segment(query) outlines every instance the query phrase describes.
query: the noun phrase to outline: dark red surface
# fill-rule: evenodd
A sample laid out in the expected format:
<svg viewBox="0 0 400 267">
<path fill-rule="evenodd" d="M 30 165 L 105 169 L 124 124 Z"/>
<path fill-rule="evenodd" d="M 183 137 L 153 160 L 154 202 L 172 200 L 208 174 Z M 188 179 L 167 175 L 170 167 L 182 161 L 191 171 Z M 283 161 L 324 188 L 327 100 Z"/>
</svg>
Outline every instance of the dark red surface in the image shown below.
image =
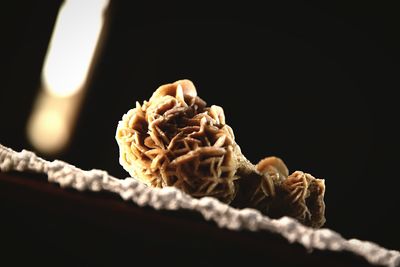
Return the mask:
<svg viewBox="0 0 400 267">
<path fill-rule="evenodd" d="M 124 264 L 128 266 L 165 264 L 194 266 L 237 265 L 294 266 L 369 266 L 364 260 L 352 254 L 316 251 L 308 252 L 299 245 L 290 244 L 279 236 L 266 232 L 234 231 L 218 228 L 214 223 L 204 220 L 199 214 L 188 211 L 157 211 L 148 207 L 140 207 L 132 203 L 123 201 L 119 196 L 111 193 L 78 192 L 72 189 L 64 189 L 55 184 L 48 183 L 44 176 L 35 174 L 0 173 L 0 238 L 1 249 L 0 266 L 19 266 L 27 263 L 37 266 L 44 265 L 61 266 L 118 266 Z"/>
</svg>

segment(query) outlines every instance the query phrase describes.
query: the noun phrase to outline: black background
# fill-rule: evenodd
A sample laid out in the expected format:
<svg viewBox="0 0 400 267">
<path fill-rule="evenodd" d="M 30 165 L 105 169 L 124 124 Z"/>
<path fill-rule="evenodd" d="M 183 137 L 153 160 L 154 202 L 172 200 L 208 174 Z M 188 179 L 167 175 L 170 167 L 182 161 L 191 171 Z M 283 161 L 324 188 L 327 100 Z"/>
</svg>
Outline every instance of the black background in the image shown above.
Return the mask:
<svg viewBox="0 0 400 267">
<path fill-rule="evenodd" d="M 48 159 L 59 158 L 85 169 L 104 169 L 114 176 L 123 178 L 129 176 L 118 163 L 118 148 L 114 138 L 117 122 L 138 101 L 146 100 L 159 85 L 185 78 L 191 79 L 197 87 L 199 95 L 210 104 L 217 104 L 224 108 L 228 122 L 234 130 L 237 142 L 248 159 L 255 163 L 266 156 L 275 155 L 284 159 L 291 171 L 301 169 L 326 180 L 326 226 L 349 238 L 366 239 L 392 249 L 400 249 L 399 234 L 399 176 L 398 169 L 399 154 L 397 98 L 395 94 L 398 89 L 398 51 L 400 43 L 397 39 L 400 28 L 394 8 L 380 3 L 352 2 L 332 5 L 300 1 L 282 1 L 278 4 L 253 5 L 249 2 L 239 3 L 204 5 L 188 2 L 177 5 L 153 3 L 139 4 L 129 1 L 113 0 L 109 12 L 109 32 L 81 111 L 72 142 L 63 153 L 56 155 L 41 155 Z M 16 1 L 1 8 L 0 83 L 0 142 L 16 150 L 33 149 L 26 139 L 25 128 L 40 81 L 41 68 L 60 1 Z"/>
</svg>

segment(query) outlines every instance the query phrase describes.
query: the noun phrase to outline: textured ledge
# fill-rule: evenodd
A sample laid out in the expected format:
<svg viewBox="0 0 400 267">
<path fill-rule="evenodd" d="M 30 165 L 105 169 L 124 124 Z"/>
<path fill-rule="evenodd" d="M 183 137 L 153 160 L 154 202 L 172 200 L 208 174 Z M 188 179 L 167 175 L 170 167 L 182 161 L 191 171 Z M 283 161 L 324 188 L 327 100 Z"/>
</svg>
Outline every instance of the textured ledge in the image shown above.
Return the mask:
<svg viewBox="0 0 400 267">
<path fill-rule="evenodd" d="M 362 257 L 372 264 L 386 266 L 400 266 L 400 252 L 386 249 L 371 242 L 354 239 L 347 240 L 337 233 L 328 229 L 313 229 L 304 226 L 293 219 L 286 217 L 277 220 L 271 219 L 252 209 L 235 209 L 212 198 L 207 197 L 196 199 L 174 188 L 168 188 L 158 189 L 150 188 L 132 178 L 118 179 L 109 175 L 105 171 L 99 170 L 86 171 L 58 160 L 50 162 L 38 157 L 32 152 L 24 150 L 20 152 L 16 152 L 9 148 L 0 145 L 0 171 L 28 171 L 46 174 L 49 182 L 58 183 L 61 187 L 74 188 L 80 191 L 106 191 L 118 194 L 126 201 L 132 201 L 140 206 L 149 206 L 156 209 L 175 210 L 179 209 L 192 210 L 199 213 L 207 220 L 214 221 L 219 227 L 234 230 L 266 231 L 279 234 L 290 242 L 300 244 L 310 251 L 314 249 L 323 250 L 349 252 Z"/>
</svg>

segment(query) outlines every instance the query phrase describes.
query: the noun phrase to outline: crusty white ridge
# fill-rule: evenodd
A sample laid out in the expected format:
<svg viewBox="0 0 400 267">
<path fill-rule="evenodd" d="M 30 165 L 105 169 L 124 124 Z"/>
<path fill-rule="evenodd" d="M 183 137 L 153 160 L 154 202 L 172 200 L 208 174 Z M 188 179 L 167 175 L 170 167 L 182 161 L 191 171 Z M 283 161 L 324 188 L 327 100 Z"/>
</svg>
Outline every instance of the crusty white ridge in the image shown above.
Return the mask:
<svg viewBox="0 0 400 267">
<path fill-rule="evenodd" d="M 363 241 L 356 239 L 345 239 L 339 234 L 327 228 L 315 229 L 308 227 L 289 217 L 283 217 L 279 219 L 272 219 L 253 209 L 236 209 L 211 197 L 205 197 L 198 199 L 192 197 L 173 187 L 157 188 L 151 188 L 131 177 L 124 179 L 120 179 L 110 176 L 106 171 L 93 169 L 88 171 L 82 170 L 65 162 L 57 160 L 51 162 L 38 157 L 32 152 L 25 150 L 17 152 L 0 144 L 0 171 L 4 172 L 13 170 L 22 172 L 29 171 L 47 174 L 49 182 L 57 183 L 62 187 L 71 187 L 81 191 L 87 190 L 96 191 L 107 191 L 117 193 L 126 201 L 132 201 L 141 206 L 150 206 L 156 209 L 174 210 L 179 209 L 188 209 L 201 213 L 205 219 L 215 221 L 219 227 L 234 230 L 244 229 L 254 231 L 267 231 L 280 234 L 291 243 L 298 242 L 309 250 L 315 249 L 337 251 L 348 251 L 363 257 L 372 264 L 394 267 L 400 266 L 400 252 L 395 250 L 389 250 L 369 241 Z"/>
</svg>

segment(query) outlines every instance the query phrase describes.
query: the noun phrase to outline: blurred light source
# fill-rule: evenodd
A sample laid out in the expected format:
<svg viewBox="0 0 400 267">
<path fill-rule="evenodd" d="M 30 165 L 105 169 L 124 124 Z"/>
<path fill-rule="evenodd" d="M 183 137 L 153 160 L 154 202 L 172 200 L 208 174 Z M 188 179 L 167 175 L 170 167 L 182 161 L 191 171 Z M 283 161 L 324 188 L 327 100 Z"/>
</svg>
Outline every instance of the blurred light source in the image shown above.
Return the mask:
<svg viewBox="0 0 400 267">
<path fill-rule="evenodd" d="M 60 9 L 49 45 L 42 72 L 42 89 L 39 93 L 27 126 L 28 137 L 33 146 L 40 151 L 49 154 L 59 153 L 68 143 L 72 133 L 84 94 L 97 51 L 102 38 L 104 19 L 104 12 L 110 0 L 65 0 Z"/>
<path fill-rule="evenodd" d="M 66 0 L 61 8 L 57 18 L 47 54 L 42 74 L 46 89 L 51 93 L 57 96 L 69 96 L 75 93 L 84 85 L 95 50 L 96 46 L 98 42 L 103 24 L 103 10 L 108 4 L 108 0 Z"/>
<path fill-rule="evenodd" d="M 53 108 L 57 101 L 52 102 L 52 97 L 46 97 L 42 95 L 41 98 L 41 106 L 32 116 L 28 124 L 28 136 L 33 146 L 41 151 L 51 154 L 58 152 L 65 146 L 69 139 L 70 132 L 67 127 L 69 126 L 67 113 L 69 109 L 64 110 L 61 108 Z"/>
</svg>

